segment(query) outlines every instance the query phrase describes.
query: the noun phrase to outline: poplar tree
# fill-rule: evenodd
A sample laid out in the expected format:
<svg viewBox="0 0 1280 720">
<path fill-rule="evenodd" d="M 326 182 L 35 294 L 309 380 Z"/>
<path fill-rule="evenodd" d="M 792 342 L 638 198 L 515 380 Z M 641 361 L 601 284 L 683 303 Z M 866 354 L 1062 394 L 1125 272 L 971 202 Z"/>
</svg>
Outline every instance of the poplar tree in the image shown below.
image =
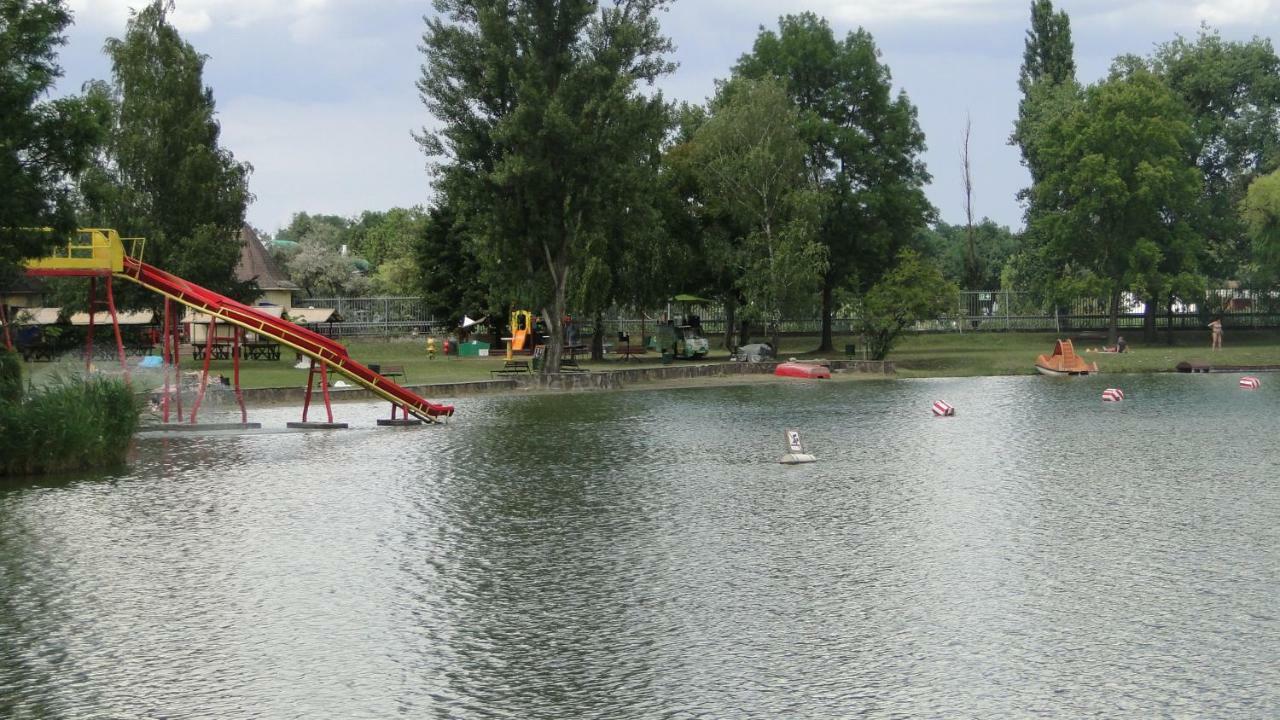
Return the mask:
<svg viewBox="0 0 1280 720">
<path fill-rule="evenodd" d="M 167 18 L 173 8 L 172 1 L 155 0 L 130 16 L 123 38 L 110 38 L 104 48 L 112 63 L 112 81 L 94 83 L 88 92 L 113 109 L 109 139 L 96 167 L 81 184 L 92 218 L 103 226 L 117 228 L 126 236 L 146 236 L 146 260 L 193 282 L 224 293 L 243 296 L 249 291 L 234 279 L 234 268 L 241 252 L 240 232 L 250 196 L 247 183 L 251 167 L 235 160 L 231 152 L 221 146 L 212 90 L 203 84 L 204 56 L 182 38 Z"/>
<path fill-rule="evenodd" d="M 1015 129 L 1009 142 L 1020 147 L 1024 162 L 1031 174 L 1033 183 L 1039 180 L 1043 171 L 1035 146 L 1035 128 L 1046 111 L 1045 105 L 1061 105 L 1063 92 L 1069 95 L 1076 90 L 1075 66 L 1069 16 L 1063 11 L 1055 12 L 1051 0 L 1031 0 L 1031 26 L 1025 34 L 1023 62 L 1019 72 L 1018 85 L 1022 94 Z"/>
</svg>

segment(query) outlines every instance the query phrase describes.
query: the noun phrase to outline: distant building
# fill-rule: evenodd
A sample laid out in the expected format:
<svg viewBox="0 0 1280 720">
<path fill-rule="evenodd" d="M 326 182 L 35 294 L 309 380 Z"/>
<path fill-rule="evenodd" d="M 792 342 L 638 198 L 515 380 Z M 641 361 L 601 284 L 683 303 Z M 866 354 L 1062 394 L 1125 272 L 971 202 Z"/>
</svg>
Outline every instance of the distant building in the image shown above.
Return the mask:
<svg viewBox="0 0 1280 720">
<path fill-rule="evenodd" d="M 292 309 L 293 293 L 301 291 L 299 287 L 290 281 L 266 249 L 254 230 L 246 225 L 241 229 L 242 252 L 235 268 L 235 278 L 241 282 L 255 281 L 260 291 L 258 298 L 252 304 L 260 310 L 278 317 Z M 198 344 L 205 341 L 209 317 L 202 313 L 188 310 L 183 319 L 191 342 Z M 234 331 L 231 326 L 220 323 L 215 336 L 215 342 L 230 342 Z"/>
<path fill-rule="evenodd" d="M 262 304 L 280 306 L 286 311 L 292 307 L 293 293 L 300 291 L 299 287 L 288 279 L 284 272 L 278 266 L 252 228 L 245 226 L 241 232 L 243 246 L 240 258 L 235 269 L 236 279 L 242 282 L 255 281 L 262 292 L 255 304 Z"/>
</svg>

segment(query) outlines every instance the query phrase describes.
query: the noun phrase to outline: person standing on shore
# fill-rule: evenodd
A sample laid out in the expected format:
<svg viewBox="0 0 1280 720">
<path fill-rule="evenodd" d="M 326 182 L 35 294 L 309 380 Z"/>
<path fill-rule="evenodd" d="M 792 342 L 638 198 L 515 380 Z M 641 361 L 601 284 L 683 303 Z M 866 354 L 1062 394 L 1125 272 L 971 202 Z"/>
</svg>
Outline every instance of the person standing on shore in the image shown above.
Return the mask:
<svg viewBox="0 0 1280 720">
<path fill-rule="evenodd" d="M 1223 327 L 1220 316 L 1216 316 L 1209 326 L 1212 332 L 1212 339 L 1211 350 L 1220 350 L 1222 346 Z"/>
</svg>

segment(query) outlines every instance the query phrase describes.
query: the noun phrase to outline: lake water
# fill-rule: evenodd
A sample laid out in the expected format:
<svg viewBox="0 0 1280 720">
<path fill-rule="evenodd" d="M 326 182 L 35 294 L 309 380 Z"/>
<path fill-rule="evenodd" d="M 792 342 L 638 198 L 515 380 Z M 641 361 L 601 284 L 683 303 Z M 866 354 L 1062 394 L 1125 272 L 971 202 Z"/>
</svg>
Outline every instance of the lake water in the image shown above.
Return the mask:
<svg viewBox="0 0 1280 720">
<path fill-rule="evenodd" d="M 337 405 L 338 417 L 365 430 L 141 439 L 129 470 L 104 476 L 0 485 L 0 718 L 472 718 L 1201 717 L 1280 717 L 1280 484 L 1276 473 L 1280 377 L 1264 375 L 1260 391 L 1240 390 L 1235 375 L 1165 376 L 1037 377 L 784 384 L 460 400 L 457 418 L 444 428 L 374 429 L 383 405 Z M 788 468 L 777 465 L 785 427 L 799 428 L 818 464 Z M 294 408 L 256 411 L 251 418 L 276 427 L 299 414 Z M 1104 405 L 1099 395 L 1108 385 L 1125 389 L 1127 401 Z M 956 418 L 931 417 L 934 398 L 956 406 Z"/>
</svg>

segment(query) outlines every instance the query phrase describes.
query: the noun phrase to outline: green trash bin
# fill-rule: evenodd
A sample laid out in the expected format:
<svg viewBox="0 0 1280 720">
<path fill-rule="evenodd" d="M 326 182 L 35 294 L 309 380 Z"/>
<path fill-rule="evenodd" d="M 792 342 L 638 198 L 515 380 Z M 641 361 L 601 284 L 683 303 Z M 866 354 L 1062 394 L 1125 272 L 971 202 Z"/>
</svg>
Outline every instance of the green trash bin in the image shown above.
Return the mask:
<svg viewBox="0 0 1280 720">
<path fill-rule="evenodd" d="M 664 351 L 661 356 L 661 364 L 668 365 L 672 363 L 674 358 L 670 351 Z"/>
<path fill-rule="evenodd" d="M 480 356 L 486 356 L 489 354 L 490 344 L 482 341 L 474 340 L 459 344 L 459 356 L 469 356 L 473 357 Z"/>
</svg>

